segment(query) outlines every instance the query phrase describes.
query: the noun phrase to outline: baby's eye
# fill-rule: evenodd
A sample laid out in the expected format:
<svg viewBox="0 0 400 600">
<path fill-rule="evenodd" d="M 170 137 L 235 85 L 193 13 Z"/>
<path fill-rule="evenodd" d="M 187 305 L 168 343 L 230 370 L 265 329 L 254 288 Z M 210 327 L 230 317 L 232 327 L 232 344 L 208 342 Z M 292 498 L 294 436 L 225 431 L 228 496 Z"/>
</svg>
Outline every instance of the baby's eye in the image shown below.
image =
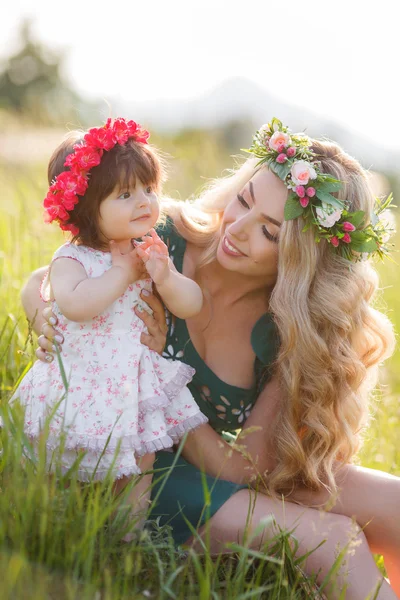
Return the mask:
<svg viewBox="0 0 400 600">
<path fill-rule="evenodd" d="M 130 197 L 131 193 L 129 191 L 125 191 L 127 192 L 124 192 L 117 197 L 120 199 L 128 199 Z"/>
<path fill-rule="evenodd" d="M 146 191 L 147 194 L 149 194 L 153 192 L 153 190 L 152 186 L 147 186 Z"/>
</svg>

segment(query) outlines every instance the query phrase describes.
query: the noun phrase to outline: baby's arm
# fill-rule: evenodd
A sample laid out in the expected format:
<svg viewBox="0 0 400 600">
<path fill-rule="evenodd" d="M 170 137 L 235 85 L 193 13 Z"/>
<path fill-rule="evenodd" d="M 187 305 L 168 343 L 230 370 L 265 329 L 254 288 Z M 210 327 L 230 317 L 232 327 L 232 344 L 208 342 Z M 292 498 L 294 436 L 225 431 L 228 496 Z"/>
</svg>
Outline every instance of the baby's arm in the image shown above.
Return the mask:
<svg viewBox="0 0 400 600">
<path fill-rule="evenodd" d="M 112 244 L 111 251 L 113 263 L 112 267 L 99 277 L 89 278 L 83 266 L 75 260 L 68 258 L 61 257 L 53 262 L 50 272 L 50 282 L 53 295 L 63 315 L 73 321 L 87 321 L 97 316 L 102 312 L 124 293 L 130 283 L 138 279 L 140 274 L 137 263 L 136 249 L 125 255 L 121 255 L 116 244 Z"/>
<path fill-rule="evenodd" d="M 201 289 L 197 283 L 181 274 L 177 272 L 169 256 L 167 247 L 153 229 L 151 235 L 153 239 L 153 243 L 145 250 L 139 247 L 137 249 L 138 255 L 142 258 L 148 272 L 152 278 L 159 294 L 170 312 L 179 318 L 186 319 L 199 313 L 202 307 L 203 299 L 203 294 Z"/>
</svg>

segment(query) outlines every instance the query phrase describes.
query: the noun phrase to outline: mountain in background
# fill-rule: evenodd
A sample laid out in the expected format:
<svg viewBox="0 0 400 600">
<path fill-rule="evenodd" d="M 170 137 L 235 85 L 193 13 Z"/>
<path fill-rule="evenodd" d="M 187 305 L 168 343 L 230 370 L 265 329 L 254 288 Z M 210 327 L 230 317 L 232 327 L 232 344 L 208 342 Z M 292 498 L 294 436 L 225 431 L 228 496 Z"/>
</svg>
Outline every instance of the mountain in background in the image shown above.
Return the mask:
<svg viewBox="0 0 400 600">
<path fill-rule="evenodd" d="M 221 128 L 233 123 L 240 123 L 237 140 L 241 146 L 248 147 L 251 142 L 252 132 L 275 115 L 294 131 L 304 131 L 312 137 L 325 137 L 335 140 L 350 154 L 358 158 L 365 167 L 375 170 L 394 171 L 400 170 L 400 152 L 377 146 L 376 142 L 348 129 L 332 119 L 317 115 L 308 110 L 285 103 L 270 94 L 257 84 L 243 77 L 237 77 L 226 80 L 211 90 L 198 97 L 188 100 L 162 100 L 133 103 L 118 103 L 116 114 L 123 114 L 158 130 L 167 132 L 178 131 L 188 128 Z"/>
</svg>

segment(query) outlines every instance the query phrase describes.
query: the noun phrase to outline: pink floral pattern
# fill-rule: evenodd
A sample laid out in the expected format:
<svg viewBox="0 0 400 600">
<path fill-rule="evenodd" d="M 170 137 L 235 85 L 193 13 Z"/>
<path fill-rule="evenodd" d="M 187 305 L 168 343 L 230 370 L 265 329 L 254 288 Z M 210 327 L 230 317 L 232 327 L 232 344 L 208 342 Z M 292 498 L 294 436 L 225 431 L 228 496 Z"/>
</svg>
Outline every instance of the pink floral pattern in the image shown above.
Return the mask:
<svg viewBox="0 0 400 600">
<path fill-rule="evenodd" d="M 84 480 L 90 478 L 97 464 L 95 478 L 102 478 L 113 463 L 116 450 L 118 454 L 114 467 L 116 477 L 139 472 L 134 456 L 171 447 L 187 431 L 208 421 L 199 409 L 186 385 L 193 377 L 194 369 L 179 361 L 167 360 L 140 343 L 140 336 L 145 326 L 132 309 L 139 304 L 144 310 L 150 310 L 139 296 L 142 289 L 152 290 L 152 280 L 147 278 L 130 285 L 123 295 L 99 315 L 87 322 L 73 322 L 63 317 L 54 299 L 52 305 L 65 339 L 60 355 L 67 382 L 65 386 L 57 358 L 50 364 L 37 361 L 24 378 L 12 399 L 18 398 L 26 408 L 25 431 L 32 438 L 37 438 L 45 423 L 52 413 L 48 443 L 50 449 L 56 450 L 59 445 L 60 435 L 65 433 L 65 450 L 62 457 L 63 468 L 68 469 L 82 450 L 87 451 L 80 466 L 79 477 Z M 111 267 L 111 254 L 67 243 L 58 249 L 53 258 L 69 257 L 79 261 L 91 277 L 98 277 Z M 42 297 L 50 299 L 48 277 L 44 277 L 41 289 Z"/>
</svg>

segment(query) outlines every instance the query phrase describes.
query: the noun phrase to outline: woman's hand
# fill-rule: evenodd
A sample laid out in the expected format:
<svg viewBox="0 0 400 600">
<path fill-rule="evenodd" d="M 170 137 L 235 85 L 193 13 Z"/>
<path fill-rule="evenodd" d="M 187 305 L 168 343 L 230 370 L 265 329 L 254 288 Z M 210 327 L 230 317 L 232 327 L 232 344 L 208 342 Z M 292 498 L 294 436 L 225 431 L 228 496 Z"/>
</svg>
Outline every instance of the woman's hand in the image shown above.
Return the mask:
<svg viewBox="0 0 400 600">
<path fill-rule="evenodd" d="M 64 341 L 62 334 L 54 327 L 57 323 L 57 319 L 50 307 L 46 307 L 42 312 L 43 317 L 45 321 L 41 328 L 41 334 L 38 338 L 39 349 L 38 347 L 35 352 L 38 359 L 44 362 L 50 362 L 54 359 L 53 354 L 56 350 L 56 343 L 59 347 Z"/>
<path fill-rule="evenodd" d="M 141 342 L 153 350 L 161 354 L 165 346 L 167 330 L 164 308 L 159 298 L 153 294 L 149 294 L 145 289 L 141 295 L 142 299 L 146 302 L 153 311 L 153 315 L 149 315 L 146 311 L 140 311 L 135 307 L 136 314 L 145 324 L 148 330 L 148 334 L 144 333 L 141 334 Z M 46 307 L 42 312 L 45 322 L 42 326 L 41 330 L 41 334 L 38 339 L 39 347 L 35 352 L 38 359 L 44 362 L 52 362 L 56 349 L 55 345 L 61 346 L 64 341 L 62 334 L 56 329 L 57 319 L 50 307 Z"/>
<path fill-rule="evenodd" d="M 135 308 L 136 315 L 143 321 L 147 328 L 148 334 L 142 332 L 140 342 L 161 355 L 166 344 L 167 327 L 164 307 L 159 297 L 143 289 L 141 296 L 142 300 L 146 302 L 153 311 L 153 315 L 148 314 L 145 310 L 140 311 L 138 307 Z"/>
</svg>

